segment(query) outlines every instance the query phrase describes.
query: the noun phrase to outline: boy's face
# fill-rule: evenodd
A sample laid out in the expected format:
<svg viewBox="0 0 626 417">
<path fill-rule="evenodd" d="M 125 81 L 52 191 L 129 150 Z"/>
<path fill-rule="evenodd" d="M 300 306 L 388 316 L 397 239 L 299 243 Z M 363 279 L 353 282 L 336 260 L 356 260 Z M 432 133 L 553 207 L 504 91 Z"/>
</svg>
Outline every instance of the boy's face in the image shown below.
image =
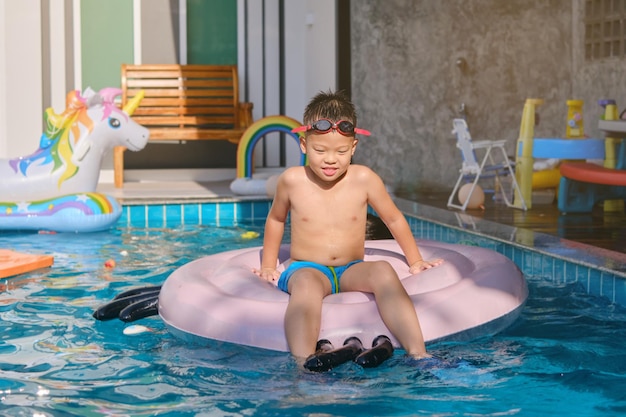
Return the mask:
<svg viewBox="0 0 626 417">
<path fill-rule="evenodd" d="M 347 171 L 356 148 L 358 140 L 353 136 L 346 136 L 339 133 L 335 130 L 332 130 L 327 133 L 321 134 L 309 132 L 306 137 L 300 139 L 300 145 L 302 152 L 307 154 L 308 164 L 313 173 L 323 181 L 328 182 L 332 182 L 341 178 Z"/>
</svg>

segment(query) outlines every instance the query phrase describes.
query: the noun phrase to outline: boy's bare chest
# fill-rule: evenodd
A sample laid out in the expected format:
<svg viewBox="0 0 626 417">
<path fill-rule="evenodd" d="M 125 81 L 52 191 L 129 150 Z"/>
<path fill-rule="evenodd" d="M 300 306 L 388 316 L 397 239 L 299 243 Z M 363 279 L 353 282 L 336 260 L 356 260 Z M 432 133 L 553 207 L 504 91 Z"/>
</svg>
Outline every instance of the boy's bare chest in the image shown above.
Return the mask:
<svg viewBox="0 0 626 417">
<path fill-rule="evenodd" d="M 292 221 L 310 222 L 328 227 L 333 226 L 340 226 L 349 227 L 350 223 L 359 222 L 366 216 L 366 203 L 364 198 L 359 198 L 356 194 L 349 192 L 340 193 L 318 192 L 308 192 L 305 198 L 294 199 L 291 205 L 291 209 Z"/>
</svg>

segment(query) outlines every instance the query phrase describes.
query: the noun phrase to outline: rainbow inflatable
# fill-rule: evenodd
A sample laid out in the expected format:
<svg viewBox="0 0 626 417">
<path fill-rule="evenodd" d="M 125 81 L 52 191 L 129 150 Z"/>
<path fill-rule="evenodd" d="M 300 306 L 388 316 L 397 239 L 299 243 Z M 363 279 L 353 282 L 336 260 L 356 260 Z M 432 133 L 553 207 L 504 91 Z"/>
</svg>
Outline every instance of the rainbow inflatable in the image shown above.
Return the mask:
<svg viewBox="0 0 626 417">
<path fill-rule="evenodd" d="M 253 152 L 256 145 L 262 137 L 269 133 L 278 132 L 286 133 L 295 139 L 299 143 L 299 135 L 290 131 L 302 124 L 295 119 L 285 116 L 277 115 L 262 118 L 251 125 L 244 133 L 239 143 L 237 151 L 237 178 L 232 182 L 230 187 L 232 192 L 239 195 L 267 195 L 266 191 L 267 179 L 257 178 L 253 178 Z M 306 157 L 303 153 L 301 156 L 301 165 L 306 165 Z"/>
<path fill-rule="evenodd" d="M 74 193 L 37 201 L 27 201 L 19 203 L 11 202 L 0 202 L 0 230 L 48 230 L 62 232 L 90 232 L 108 229 L 118 220 L 122 213 L 122 207 L 113 197 L 98 193 L 87 192 L 85 193 Z"/>
<path fill-rule="evenodd" d="M 9 159 L 0 159 L 0 230 L 34 230 L 84 232 L 103 230 L 111 227 L 121 216 L 121 205 L 113 198 L 96 192 L 103 156 L 116 146 L 123 146 L 134 151 L 142 150 L 148 142 L 149 130 L 133 121 L 130 117 L 143 97 L 143 93 L 139 94 L 121 110 L 115 103 L 115 97 L 123 92 L 116 88 L 103 88 L 98 93 L 88 88 L 81 94 L 78 90 L 69 92 L 66 98 L 66 109 L 58 115 L 51 107 L 44 112 L 45 130 L 41 136 L 39 148 L 30 155 Z"/>
</svg>

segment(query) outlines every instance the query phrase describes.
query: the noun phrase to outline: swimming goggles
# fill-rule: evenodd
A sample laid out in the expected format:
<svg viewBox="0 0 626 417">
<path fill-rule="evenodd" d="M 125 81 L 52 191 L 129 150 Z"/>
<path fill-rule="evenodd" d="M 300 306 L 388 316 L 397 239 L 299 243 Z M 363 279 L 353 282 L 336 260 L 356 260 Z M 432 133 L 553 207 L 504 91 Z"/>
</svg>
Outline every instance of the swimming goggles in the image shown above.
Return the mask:
<svg viewBox="0 0 626 417">
<path fill-rule="evenodd" d="M 325 134 L 333 130 L 335 130 L 345 136 L 353 136 L 357 134 L 369 136 L 371 133 L 364 129 L 356 128 L 352 122 L 341 120 L 335 123 L 327 119 L 321 119 L 311 124 L 301 126 L 291 129 L 293 133 L 313 131 L 318 134 Z"/>
</svg>

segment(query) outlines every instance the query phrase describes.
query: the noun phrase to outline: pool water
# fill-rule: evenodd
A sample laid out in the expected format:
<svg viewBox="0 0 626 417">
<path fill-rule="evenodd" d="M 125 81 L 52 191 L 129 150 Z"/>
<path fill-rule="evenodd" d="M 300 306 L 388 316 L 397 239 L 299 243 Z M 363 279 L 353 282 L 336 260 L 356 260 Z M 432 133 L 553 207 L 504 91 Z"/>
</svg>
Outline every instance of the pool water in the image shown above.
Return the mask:
<svg viewBox="0 0 626 417">
<path fill-rule="evenodd" d="M 201 256 L 232 249 L 260 245 L 262 237 L 249 239 L 248 231 L 262 232 L 262 223 L 233 227 L 185 226 L 171 229 L 146 229 L 121 227 L 109 232 L 78 235 L 68 234 L 0 233 L 0 247 L 31 253 L 48 253 L 55 256 L 54 267 L 0 281 L 0 416 L 138 416 L 167 415 L 282 416 L 287 415 L 332 416 L 467 416 L 624 415 L 626 411 L 626 356 L 623 349 L 626 338 L 626 308 L 586 294 L 578 283 L 554 284 L 544 277 L 529 277 L 530 297 L 519 320 L 503 333 L 467 343 L 450 343 L 428 346 L 438 360 L 412 361 L 399 352 L 377 369 L 363 369 L 351 362 L 327 373 L 314 374 L 297 367 L 289 354 L 216 342 L 203 346 L 187 344 L 171 335 L 157 316 L 129 324 L 116 320 L 100 322 L 92 318 L 92 311 L 126 289 L 161 284 L 174 269 Z M 122 330 L 133 325 L 144 325 L 148 330 L 134 335 L 125 335 Z M 111 258 L 117 263 L 113 269 L 103 266 Z"/>
</svg>

